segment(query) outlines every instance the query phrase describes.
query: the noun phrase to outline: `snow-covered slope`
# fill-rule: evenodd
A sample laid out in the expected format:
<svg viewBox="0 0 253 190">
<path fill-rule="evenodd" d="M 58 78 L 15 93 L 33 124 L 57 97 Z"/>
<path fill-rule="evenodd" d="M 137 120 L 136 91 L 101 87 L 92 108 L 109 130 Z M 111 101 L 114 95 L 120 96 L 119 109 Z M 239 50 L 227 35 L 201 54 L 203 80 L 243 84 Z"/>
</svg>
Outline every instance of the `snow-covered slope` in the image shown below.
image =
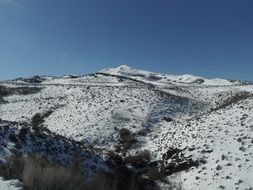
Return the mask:
<svg viewBox="0 0 253 190">
<path fill-rule="evenodd" d="M 193 168 L 186 172 L 180 172 L 179 182 L 183 182 L 183 189 L 229 189 L 249 189 L 252 187 L 253 173 L 253 111 L 253 98 L 252 94 L 249 96 L 245 96 L 239 101 L 216 111 L 188 120 L 181 120 L 169 123 L 163 122 L 158 125 L 162 126 L 153 134 L 161 134 L 156 138 L 147 142 L 149 149 L 153 149 L 154 154 L 159 157 L 170 147 L 185 149 L 184 153 L 188 156 L 191 155 L 197 159 L 203 159 L 206 163 L 202 164 L 198 169 Z"/>
<path fill-rule="evenodd" d="M 146 71 L 134 69 L 127 66 L 122 66 L 112 69 L 106 69 L 97 73 L 84 76 L 68 75 L 61 77 L 32 77 L 28 79 L 20 79 L 1 83 L 0 88 L 0 137 L 0 162 L 6 160 L 16 146 L 10 138 L 10 133 L 17 135 L 24 124 L 29 128 L 27 139 L 36 135 L 33 141 L 19 149 L 22 153 L 27 154 L 35 151 L 38 146 L 42 155 L 46 147 L 37 145 L 42 141 L 47 144 L 54 144 L 56 152 L 52 152 L 49 156 L 54 156 L 58 159 L 68 160 L 74 152 L 64 152 L 65 146 L 70 146 L 72 151 L 80 142 L 83 156 L 90 159 L 86 168 L 93 167 L 95 163 L 105 168 L 103 155 L 110 151 L 114 151 L 124 157 L 132 155 L 141 150 L 150 149 L 153 163 L 162 163 L 171 167 L 172 159 L 164 160 L 164 156 L 172 147 L 176 150 L 182 150 L 186 162 L 190 160 L 197 164 L 189 168 L 175 172 L 168 177 L 184 189 L 250 189 L 253 185 L 253 148 L 253 85 L 244 85 L 238 81 L 233 82 L 223 79 L 207 79 L 190 75 L 184 75 L 178 76 L 174 75 L 158 74 Z M 134 143 L 122 152 L 122 141 L 120 133 L 122 129 L 129 130 Z M 37 136 L 32 127 L 34 118 L 39 115 L 44 118 L 39 126 L 48 130 Z M 168 189 L 165 183 L 160 183 L 162 189 Z M 101 151 L 97 152 L 86 148 L 90 147 Z"/>
</svg>

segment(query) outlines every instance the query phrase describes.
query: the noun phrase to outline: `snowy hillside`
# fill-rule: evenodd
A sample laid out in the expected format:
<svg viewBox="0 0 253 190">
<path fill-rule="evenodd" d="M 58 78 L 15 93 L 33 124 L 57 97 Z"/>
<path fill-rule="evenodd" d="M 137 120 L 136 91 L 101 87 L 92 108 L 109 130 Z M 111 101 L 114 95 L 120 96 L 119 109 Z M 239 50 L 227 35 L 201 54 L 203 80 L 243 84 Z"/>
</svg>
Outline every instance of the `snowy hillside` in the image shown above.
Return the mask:
<svg viewBox="0 0 253 190">
<path fill-rule="evenodd" d="M 149 150 L 151 155 L 151 160 L 147 167 L 155 166 L 166 175 L 165 179 L 172 181 L 176 186 L 186 190 L 217 189 L 253 189 L 253 85 L 245 85 L 239 81 L 231 81 L 223 79 L 209 79 L 188 75 L 174 75 L 160 74 L 131 68 L 126 65 L 110 69 L 105 69 L 97 73 L 83 76 L 71 75 L 60 77 L 42 77 L 38 76 L 25 79 L 21 78 L 0 83 L 0 163 L 6 161 L 14 151 L 18 151 L 24 155 L 35 153 L 41 154 L 64 163 L 72 162 L 77 151 L 81 152 L 85 168 L 91 172 L 107 167 L 106 159 L 111 151 L 117 153 L 128 165 L 130 156 L 137 155 L 140 151 Z M 161 189 L 168 189 L 168 185 L 164 181 L 156 179 Z M 24 139 L 18 135 L 23 128 L 27 129 Z M 141 170 L 143 175 L 148 175 L 145 170 L 146 166 Z M 39 124 L 34 123 L 39 119 Z M 0 186 L 5 183 L 0 181 Z"/>
</svg>

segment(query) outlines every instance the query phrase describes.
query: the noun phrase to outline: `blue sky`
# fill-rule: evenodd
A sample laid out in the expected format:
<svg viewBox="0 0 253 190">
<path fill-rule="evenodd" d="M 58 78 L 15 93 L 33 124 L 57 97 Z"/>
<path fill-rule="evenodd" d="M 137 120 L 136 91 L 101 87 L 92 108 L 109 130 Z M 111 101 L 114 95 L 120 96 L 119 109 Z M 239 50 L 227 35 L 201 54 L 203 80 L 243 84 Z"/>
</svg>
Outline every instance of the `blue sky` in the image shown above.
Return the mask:
<svg viewBox="0 0 253 190">
<path fill-rule="evenodd" d="M 38 74 L 59 76 L 69 73 L 83 74 L 95 72 L 104 68 L 117 66 L 123 64 L 152 71 L 175 74 L 183 74 L 187 73 L 209 77 L 217 77 L 253 80 L 253 0 L 247 0 L 113 0 L 0 0 L 0 79 L 7 79 Z"/>
</svg>

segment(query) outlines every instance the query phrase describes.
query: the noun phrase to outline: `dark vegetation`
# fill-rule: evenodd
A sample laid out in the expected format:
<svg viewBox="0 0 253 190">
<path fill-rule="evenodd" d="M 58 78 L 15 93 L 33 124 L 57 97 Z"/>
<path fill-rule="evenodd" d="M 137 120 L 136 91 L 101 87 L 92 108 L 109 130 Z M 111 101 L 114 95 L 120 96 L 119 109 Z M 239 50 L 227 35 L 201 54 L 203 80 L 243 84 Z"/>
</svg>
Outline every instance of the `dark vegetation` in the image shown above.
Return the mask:
<svg viewBox="0 0 253 190">
<path fill-rule="evenodd" d="M 117 146 L 117 152 L 121 152 L 125 155 L 128 150 L 133 147 L 133 145 L 137 143 L 137 139 L 133 133 L 129 130 L 125 128 L 123 128 L 119 130 L 119 146 Z"/>
<path fill-rule="evenodd" d="M 130 164 L 132 169 L 133 167 L 135 171 L 137 171 L 136 175 L 143 176 L 147 176 L 149 180 L 153 181 L 154 180 L 158 180 L 165 181 L 166 177 L 181 171 L 186 171 L 192 167 L 199 167 L 199 165 L 206 162 L 203 160 L 196 160 L 196 161 L 191 158 L 185 156 L 182 150 L 174 148 L 170 148 L 162 157 L 162 159 L 157 161 L 151 161 L 151 155 L 149 151 L 147 150 L 141 151 L 137 153 L 138 154 L 132 156 L 128 156 L 124 158 L 124 163 L 128 165 Z"/>
<path fill-rule="evenodd" d="M 15 88 L 3 86 L 0 85 L 0 97 L 8 96 L 16 94 L 17 95 L 25 95 L 38 93 L 42 88 L 36 87 L 15 87 Z"/>
<path fill-rule="evenodd" d="M 13 81 L 22 81 L 28 83 L 32 83 L 37 84 L 42 82 L 46 79 L 41 78 L 43 77 L 38 76 L 34 76 L 30 78 L 18 78 Z"/>
<path fill-rule="evenodd" d="M 162 159 L 160 162 L 161 167 L 160 168 L 161 173 L 166 176 L 168 176 L 181 171 L 185 171 L 191 168 L 192 167 L 198 167 L 200 164 L 206 162 L 203 160 L 194 161 L 192 158 L 188 157 L 185 157 L 183 150 L 181 150 L 177 148 L 170 148 L 164 155 L 163 153 Z M 167 161 L 170 160 L 170 162 Z"/>
<path fill-rule="evenodd" d="M 252 94 L 248 92 L 242 92 L 240 93 L 235 95 L 231 97 L 230 97 L 227 99 L 220 105 L 216 108 L 211 111 L 214 111 L 225 108 L 233 104 L 235 104 L 242 100 L 252 97 Z"/>
<path fill-rule="evenodd" d="M 101 188 L 99 189 L 95 188 L 93 189 L 102 190 L 112 189 L 115 190 L 157 190 L 159 189 L 155 182 L 152 180 L 142 175 L 143 173 L 130 167 L 129 169 L 129 164 L 126 160 L 117 154 L 112 153 L 107 161 L 108 166 L 112 169 L 113 173 L 101 173 L 98 175 L 99 179 L 96 179 L 97 175 L 94 180 L 95 181 L 99 181 L 100 177 L 106 181 L 105 186 L 107 186 L 107 188 L 105 189 Z M 146 158 L 139 158 L 139 160 L 144 161 L 146 162 Z"/>
<path fill-rule="evenodd" d="M 45 118 L 49 117 L 53 112 L 53 110 L 49 110 L 44 113 L 36 113 L 32 118 L 32 128 L 36 130 L 37 129 L 41 128 L 45 120 Z"/>
<path fill-rule="evenodd" d="M 170 122 L 174 120 L 170 117 L 168 116 L 166 116 L 161 119 L 167 122 Z"/>
</svg>

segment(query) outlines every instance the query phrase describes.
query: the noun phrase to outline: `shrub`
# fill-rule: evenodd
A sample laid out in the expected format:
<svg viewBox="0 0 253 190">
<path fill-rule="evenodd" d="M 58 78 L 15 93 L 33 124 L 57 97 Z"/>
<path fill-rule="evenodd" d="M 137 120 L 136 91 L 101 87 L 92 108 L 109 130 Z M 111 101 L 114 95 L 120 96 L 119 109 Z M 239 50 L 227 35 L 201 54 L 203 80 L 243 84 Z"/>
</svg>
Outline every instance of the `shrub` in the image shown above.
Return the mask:
<svg viewBox="0 0 253 190">
<path fill-rule="evenodd" d="M 161 119 L 167 122 L 172 122 L 174 120 L 172 118 L 167 116 L 166 118 L 166 116 Z"/>
<path fill-rule="evenodd" d="M 138 168 L 147 165 L 148 161 L 149 163 L 151 158 L 150 151 L 148 150 L 144 150 L 137 153 L 137 154 L 133 156 L 129 156 L 124 159 L 125 163 L 130 164 Z"/>
<path fill-rule="evenodd" d="M 8 91 L 6 87 L 4 86 L 0 86 L 0 96 L 7 96 L 8 95 Z"/>
<path fill-rule="evenodd" d="M 120 129 L 119 133 L 120 137 L 120 142 L 123 146 L 123 151 L 125 152 L 130 148 L 136 143 L 137 143 L 137 139 L 135 138 L 135 134 L 134 134 L 129 130 L 125 128 L 121 128 L 123 129 Z"/>
<path fill-rule="evenodd" d="M 24 143 L 26 142 L 26 136 L 29 130 L 29 128 L 27 127 L 22 127 L 19 132 L 18 135 L 19 139 Z"/>
<path fill-rule="evenodd" d="M 45 120 L 44 119 L 50 116 L 53 112 L 52 110 L 48 110 L 47 112 L 43 113 L 36 113 L 32 118 L 32 127 L 34 130 L 38 130 L 42 127 L 42 123 L 43 124 Z"/>
<path fill-rule="evenodd" d="M 41 114 L 40 113 L 36 113 L 32 118 L 32 128 L 35 130 L 37 130 L 44 121 L 44 120 Z"/>
<path fill-rule="evenodd" d="M 17 142 L 18 140 L 15 134 L 16 133 L 10 133 L 9 135 L 9 139 L 13 142 Z"/>
</svg>

